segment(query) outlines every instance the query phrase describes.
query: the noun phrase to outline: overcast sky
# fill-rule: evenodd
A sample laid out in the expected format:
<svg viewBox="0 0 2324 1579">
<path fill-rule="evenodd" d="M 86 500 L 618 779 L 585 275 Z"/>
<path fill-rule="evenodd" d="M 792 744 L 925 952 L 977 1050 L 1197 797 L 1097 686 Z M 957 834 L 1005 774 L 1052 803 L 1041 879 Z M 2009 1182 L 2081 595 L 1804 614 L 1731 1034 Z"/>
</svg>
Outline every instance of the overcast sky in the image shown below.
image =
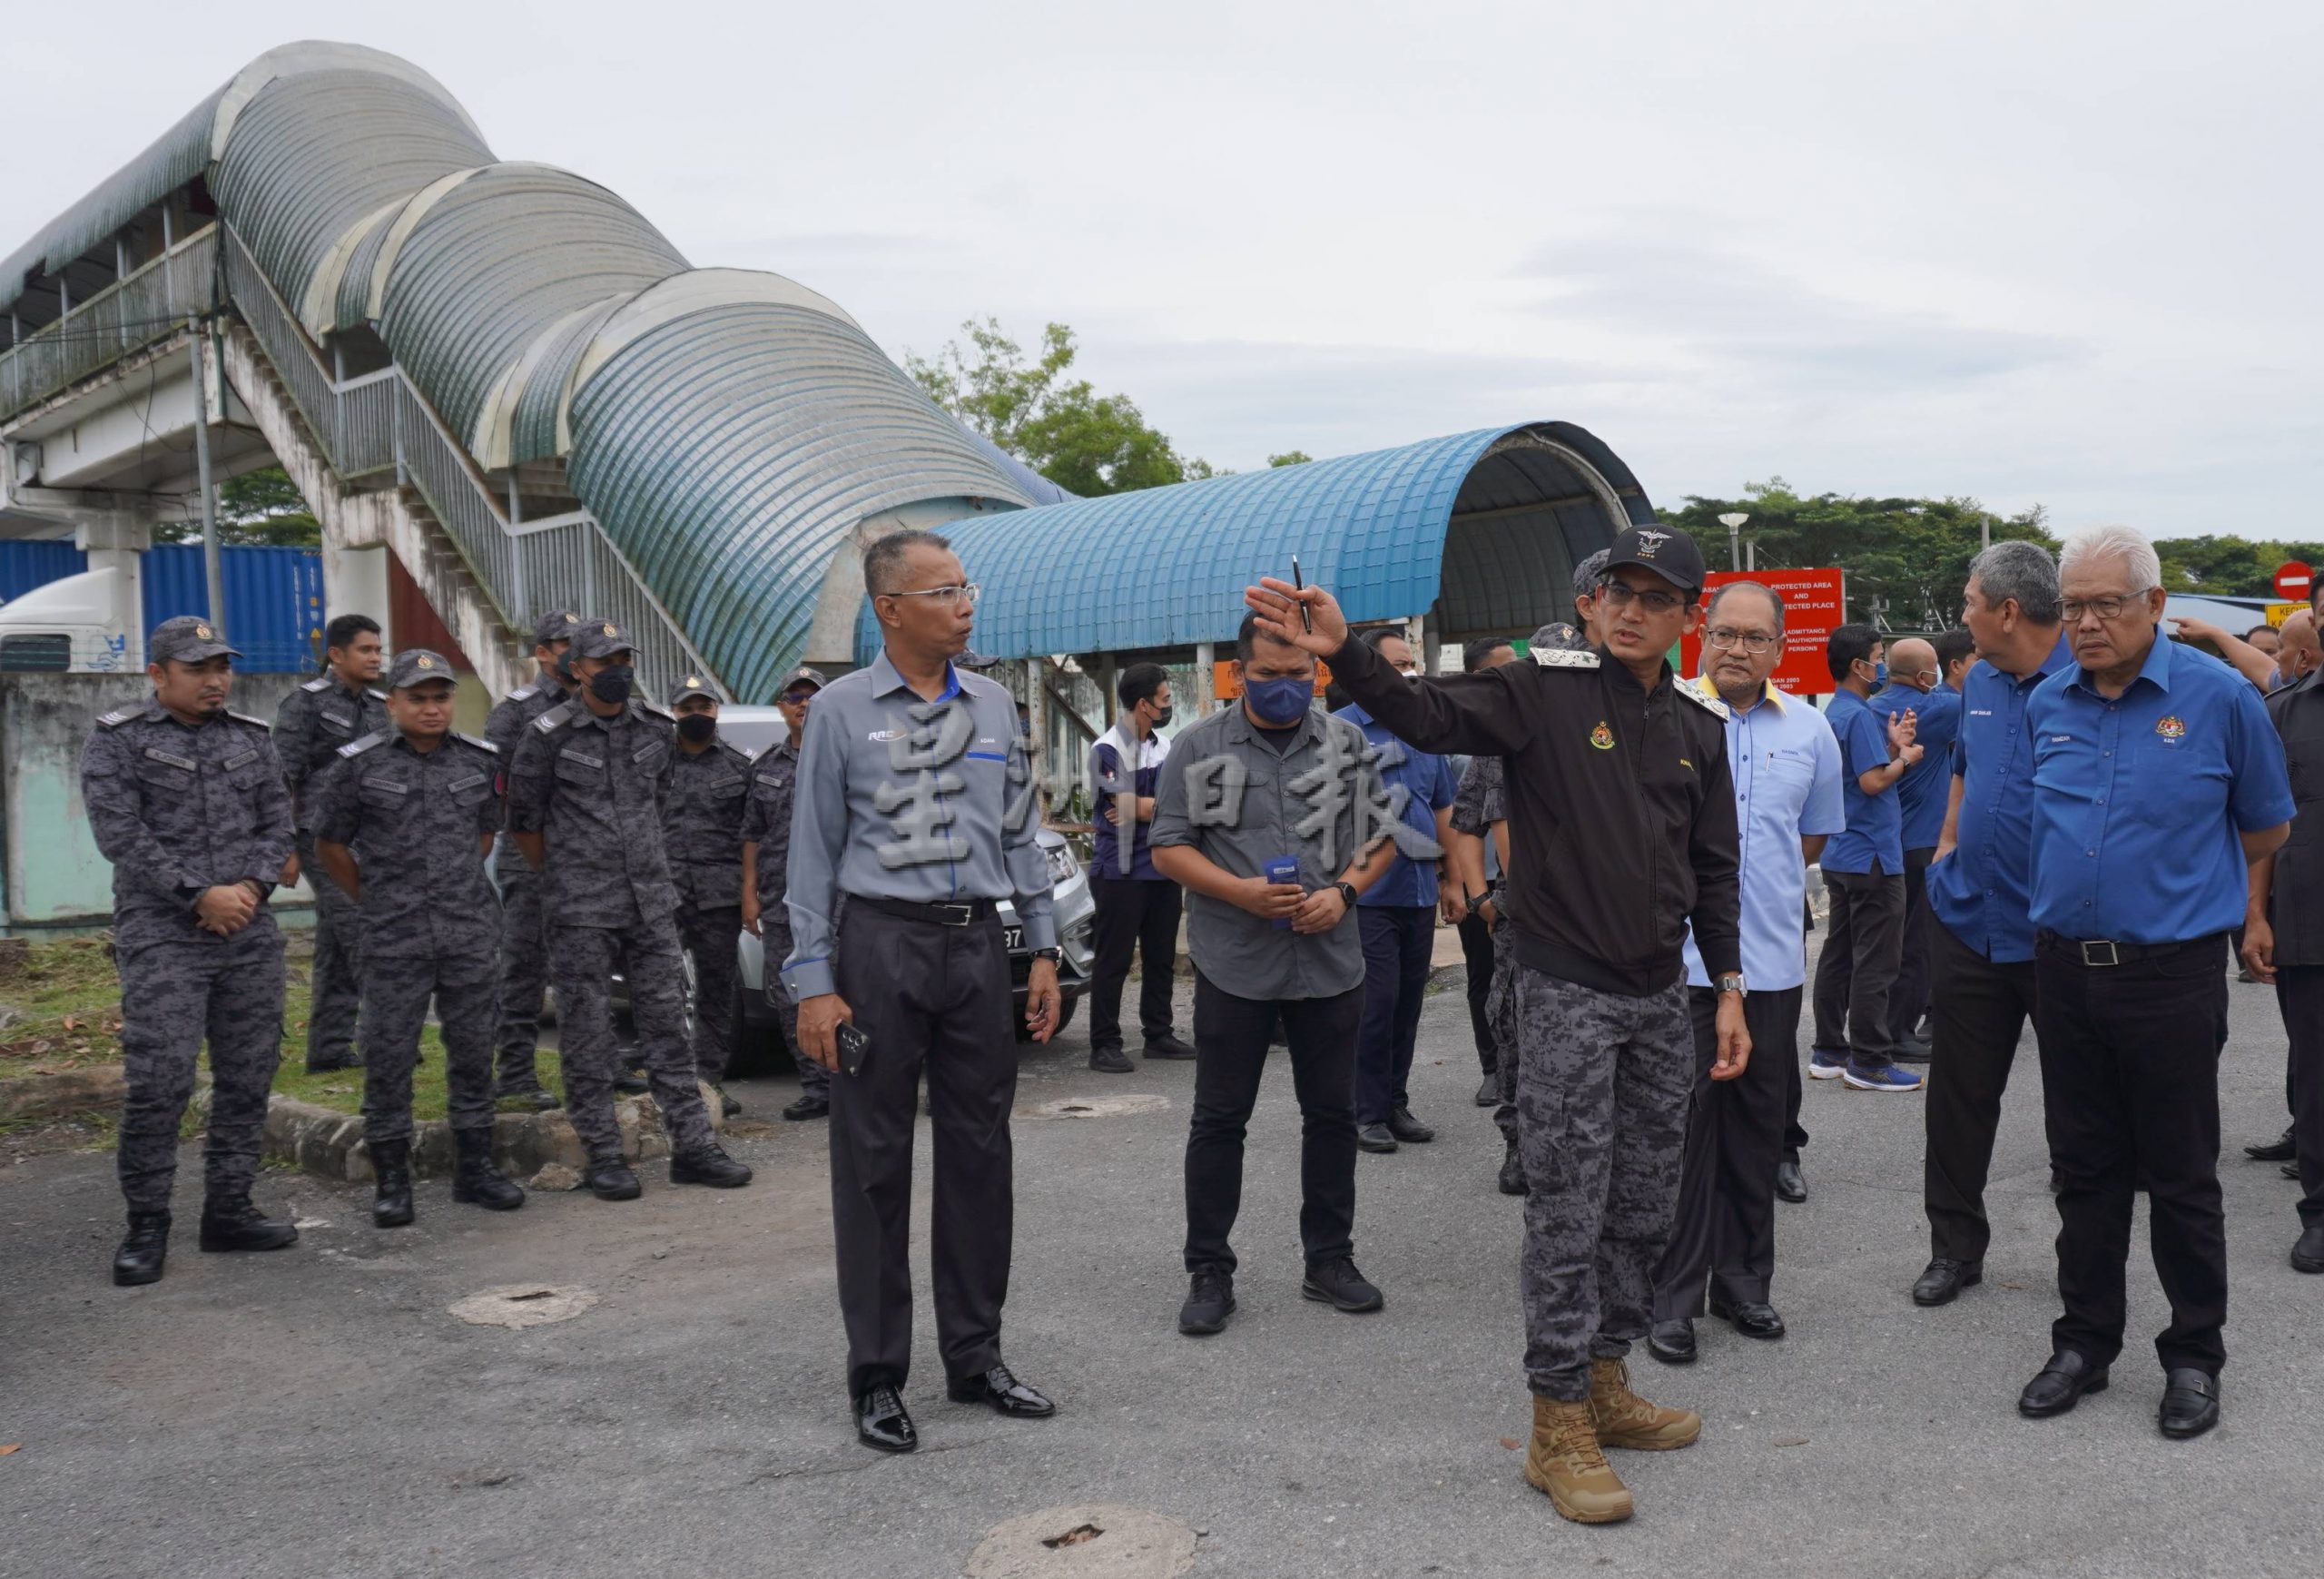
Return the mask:
<svg viewBox="0 0 2324 1579">
<path fill-rule="evenodd" d="M 967 315 L 992 313 L 1029 345 L 1049 319 L 1077 330 L 1088 376 L 1132 396 L 1184 451 L 1243 469 L 1292 447 L 1325 456 L 1536 418 L 1579 421 L 1613 446 L 1662 505 L 1779 474 L 1803 491 L 1974 496 L 2004 511 L 2043 502 L 2061 528 L 2122 519 L 2153 532 L 2322 536 L 2317 177 L 2324 7 L 2310 4 L 1324 4 L 719 5 L 235 0 L 207 9 L 118 0 L 100 9 L 24 5 L 8 24 L 0 252 L 14 246 L 268 45 L 308 35 L 371 44 L 423 64 L 467 104 L 500 157 L 562 163 L 623 193 L 697 263 L 775 270 L 836 298 L 892 353 L 936 350 Z"/>
</svg>

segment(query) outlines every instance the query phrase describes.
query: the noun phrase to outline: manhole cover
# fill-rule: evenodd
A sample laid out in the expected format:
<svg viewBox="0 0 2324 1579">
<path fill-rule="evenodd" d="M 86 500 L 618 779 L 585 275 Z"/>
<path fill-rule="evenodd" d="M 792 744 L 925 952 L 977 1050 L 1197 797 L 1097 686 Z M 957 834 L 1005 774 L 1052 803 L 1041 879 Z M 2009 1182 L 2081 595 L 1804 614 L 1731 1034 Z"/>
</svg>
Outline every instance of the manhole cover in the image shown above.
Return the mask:
<svg viewBox="0 0 2324 1579">
<path fill-rule="evenodd" d="M 1050 1576 L 1103 1576 L 1107 1579 L 1168 1579 L 1185 1572 L 1193 1563 L 1197 1538 L 1188 1526 L 1154 1511 L 1124 1506 L 1098 1505 L 1051 1509 L 1013 1519 L 994 1528 L 963 1566 L 963 1579 L 1047 1579 Z"/>
<path fill-rule="evenodd" d="M 1160 1094 L 1129 1094 L 1126 1095 L 1060 1099 L 1019 1110 L 1018 1116 L 1031 1119 L 1081 1120 L 1131 1115 L 1163 1110 L 1170 1106 L 1169 1099 Z"/>
<path fill-rule="evenodd" d="M 597 1303 L 601 1296 L 588 1288 L 537 1285 L 522 1285 L 487 1289 L 448 1306 L 449 1312 L 466 1323 L 520 1329 L 556 1323 L 579 1316 Z"/>
</svg>

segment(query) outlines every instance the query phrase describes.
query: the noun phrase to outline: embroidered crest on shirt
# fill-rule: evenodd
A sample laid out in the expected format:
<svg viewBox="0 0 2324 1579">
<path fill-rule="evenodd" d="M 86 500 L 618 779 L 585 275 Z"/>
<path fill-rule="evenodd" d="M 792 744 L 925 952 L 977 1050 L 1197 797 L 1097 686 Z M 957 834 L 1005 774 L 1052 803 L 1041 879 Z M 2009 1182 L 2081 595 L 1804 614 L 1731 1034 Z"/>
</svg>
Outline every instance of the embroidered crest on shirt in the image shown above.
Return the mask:
<svg viewBox="0 0 2324 1579">
<path fill-rule="evenodd" d="M 1611 750 L 1616 743 L 1613 735 L 1606 722 L 1600 721 L 1590 733 L 1590 741 L 1593 747 L 1601 750 Z"/>
<path fill-rule="evenodd" d="M 2186 725 L 2178 715 L 2171 715 L 2161 718 L 2155 725 L 2155 734 L 2163 740 L 2174 742 L 2183 738 L 2186 733 Z"/>
</svg>

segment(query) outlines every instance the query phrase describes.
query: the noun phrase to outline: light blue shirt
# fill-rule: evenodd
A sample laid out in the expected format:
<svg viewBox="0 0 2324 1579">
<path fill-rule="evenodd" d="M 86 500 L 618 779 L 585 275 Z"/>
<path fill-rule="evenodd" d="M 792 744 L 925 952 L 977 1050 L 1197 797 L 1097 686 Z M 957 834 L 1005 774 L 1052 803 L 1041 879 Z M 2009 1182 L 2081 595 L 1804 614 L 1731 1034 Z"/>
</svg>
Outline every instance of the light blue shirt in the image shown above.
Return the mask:
<svg viewBox="0 0 2324 1579">
<path fill-rule="evenodd" d="M 1743 711 L 1730 708 L 1725 727 L 1740 834 L 1740 936 L 1742 968 L 1749 991 L 1779 991 L 1805 982 L 1804 920 L 1806 872 L 1801 836 L 1835 834 L 1846 826 L 1841 754 L 1835 734 L 1821 714 L 1803 698 L 1787 698 L 1769 686 L 1761 700 Z M 1694 987 L 1712 985 L 1690 932 L 1684 947 L 1688 981 Z M 1707 677 L 1691 682 L 1707 695 L 1717 695 Z"/>
</svg>

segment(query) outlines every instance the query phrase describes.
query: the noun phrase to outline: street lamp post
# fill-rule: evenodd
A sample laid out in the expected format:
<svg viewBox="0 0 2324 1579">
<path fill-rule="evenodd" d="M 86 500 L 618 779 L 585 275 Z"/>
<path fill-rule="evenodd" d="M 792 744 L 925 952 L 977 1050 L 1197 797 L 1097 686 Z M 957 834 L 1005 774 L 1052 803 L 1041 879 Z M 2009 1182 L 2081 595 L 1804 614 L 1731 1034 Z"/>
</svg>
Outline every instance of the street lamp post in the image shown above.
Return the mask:
<svg viewBox="0 0 2324 1579">
<path fill-rule="evenodd" d="M 1742 570 L 1739 529 L 1750 518 L 1746 512 L 1728 512 L 1718 517 L 1718 521 L 1728 528 L 1730 540 L 1730 570 Z"/>
</svg>

